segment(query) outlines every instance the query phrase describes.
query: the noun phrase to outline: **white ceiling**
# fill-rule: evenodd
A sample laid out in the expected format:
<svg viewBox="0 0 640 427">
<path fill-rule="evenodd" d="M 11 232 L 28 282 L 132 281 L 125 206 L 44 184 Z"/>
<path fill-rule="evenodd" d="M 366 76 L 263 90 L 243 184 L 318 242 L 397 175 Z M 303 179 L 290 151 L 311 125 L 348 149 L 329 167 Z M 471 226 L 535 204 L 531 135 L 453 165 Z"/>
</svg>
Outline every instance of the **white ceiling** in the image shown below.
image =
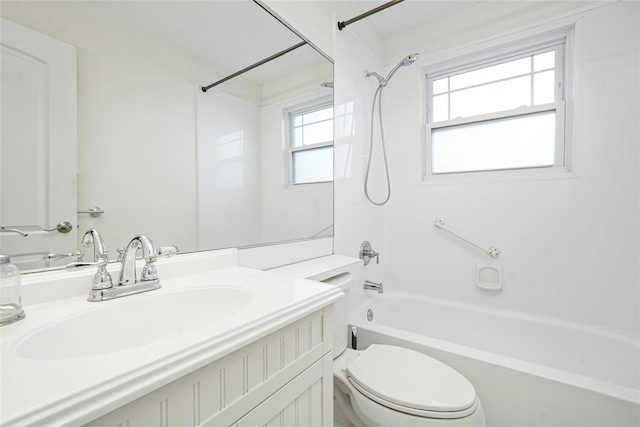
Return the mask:
<svg viewBox="0 0 640 427">
<path fill-rule="evenodd" d="M 300 38 L 251 1 L 226 0 L 204 1 L 127 1 L 93 0 L 93 4 L 118 16 L 136 27 L 177 44 L 225 67 L 231 74 L 300 42 Z M 478 2 L 469 0 L 405 0 L 366 18 L 374 25 L 383 38 L 392 36 L 429 22 Z M 291 68 L 303 69 L 323 61 L 322 57 L 309 47 L 304 47 L 286 55 L 286 61 L 275 61 L 267 67 L 262 67 L 244 76 L 261 84 L 284 75 Z M 377 0 L 340 0 L 331 4 L 345 6 L 349 3 L 357 5 L 347 9 L 367 11 L 388 2 Z M 227 76 L 211 76 L 213 81 Z M 346 20 L 355 16 L 341 17 Z"/>
<path fill-rule="evenodd" d="M 437 19 L 480 2 L 477 0 L 405 0 L 367 17 L 383 38 L 391 37 L 412 28 L 420 26 Z M 355 0 L 359 7 L 365 12 L 371 10 L 388 2 L 389 1 L 371 0 Z M 354 17 L 346 17 L 341 20 L 347 20 Z"/>
<path fill-rule="evenodd" d="M 137 28 L 178 45 L 232 71 L 237 71 L 301 42 L 300 38 L 251 1 L 195 1 L 94 1 L 96 5 L 116 14 Z"/>
</svg>

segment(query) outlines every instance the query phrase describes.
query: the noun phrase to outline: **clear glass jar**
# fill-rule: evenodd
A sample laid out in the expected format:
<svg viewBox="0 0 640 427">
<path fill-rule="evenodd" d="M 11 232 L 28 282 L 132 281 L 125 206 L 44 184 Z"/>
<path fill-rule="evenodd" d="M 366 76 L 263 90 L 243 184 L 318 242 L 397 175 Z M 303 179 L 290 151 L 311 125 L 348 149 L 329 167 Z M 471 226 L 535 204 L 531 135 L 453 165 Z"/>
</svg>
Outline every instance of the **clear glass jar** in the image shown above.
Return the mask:
<svg viewBox="0 0 640 427">
<path fill-rule="evenodd" d="M 0 255 L 0 326 L 16 322 L 22 319 L 26 316 L 22 308 L 21 302 L 20 285 L 20 271 L 15 265 L 11 264 L 9 255 Z"/>
</svg>

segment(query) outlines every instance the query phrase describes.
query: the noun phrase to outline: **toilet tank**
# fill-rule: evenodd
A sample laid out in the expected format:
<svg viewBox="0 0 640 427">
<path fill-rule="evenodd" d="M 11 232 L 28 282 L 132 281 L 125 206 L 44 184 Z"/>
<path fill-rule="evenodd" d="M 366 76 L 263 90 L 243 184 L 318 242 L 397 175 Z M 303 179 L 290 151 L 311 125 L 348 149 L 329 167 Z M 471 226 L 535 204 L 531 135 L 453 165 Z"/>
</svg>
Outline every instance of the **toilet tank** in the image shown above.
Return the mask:
<svg viewBox="0 0 640 427">
<path fill-rule="evenodd" d="M 348 342 L 348 313 L 347 292 L 353 285 L 353 278 L 351 274 L 347 272 L 321 280 L 321 282 L 337 286 L 346 294 L 334 302 L 333 309 L 334 324 L 333 329 L 334 342 L 333 349 L 333 359 L 337 357 L 346 349 Z"/>
<path fill-rule="evenodd" d="M 307 279 L 337 286 L 346 294 L 354 284 L 352 273 L 356 272 L 363 267 L 362 259 L 335 254 L 270 269 L 271 271 L 291 277 Z M 334 324 L 333 331 L 334 335 L 333 358 L 338 357 L 347 347 L 350 334 L 348 330 L 348 300 L 346 295 L 334 302 L 333 309 Z"/>
</svg>

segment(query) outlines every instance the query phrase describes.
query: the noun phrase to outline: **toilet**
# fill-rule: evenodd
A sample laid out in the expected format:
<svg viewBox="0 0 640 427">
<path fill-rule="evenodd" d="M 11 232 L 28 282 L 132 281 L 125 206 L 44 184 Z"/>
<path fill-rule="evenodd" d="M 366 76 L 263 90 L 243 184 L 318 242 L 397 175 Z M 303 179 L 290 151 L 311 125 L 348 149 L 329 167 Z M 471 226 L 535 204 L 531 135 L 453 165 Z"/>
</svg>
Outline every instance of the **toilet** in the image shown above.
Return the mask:
<svg viewBox="0 0 640 427">
<path fill-rule="evenodd" d="M 481 427 L 485 425 L 484 413 L 473 386 L 463 375 L 447 365 L 433 358 L 413 350 L 397 346 L 373 344 L 364 350 L 354 350 L 347 347 L 348 328 L 347 319 L 347 297 L 334 303 L 334 412 L 337 426 L 472 426 Z M 323 281 L 338 286 L 346 293 L 353 283 L 351 273 L 344 273 Z"/>
</svg>

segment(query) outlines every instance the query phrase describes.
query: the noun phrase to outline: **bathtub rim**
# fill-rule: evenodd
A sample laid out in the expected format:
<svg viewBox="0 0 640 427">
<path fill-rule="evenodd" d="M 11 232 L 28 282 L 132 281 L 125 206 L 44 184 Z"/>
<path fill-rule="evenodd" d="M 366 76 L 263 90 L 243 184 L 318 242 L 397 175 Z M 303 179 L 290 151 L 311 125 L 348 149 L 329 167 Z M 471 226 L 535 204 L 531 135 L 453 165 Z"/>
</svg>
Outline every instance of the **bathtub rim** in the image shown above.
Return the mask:
<svg viewBox="0 0 640 427">
<path fill-rule="evenodd" d="M 389 338 L 412 342 L 434 348 L 440 351 L 461 355 L 494 365 L 523 372 L 540 377 L 616 398 L 632 403 L 640 405 L 640 389 L 593 378 L 582 375 L 500 354 L 396 328 L 382 324 L 368 321 L 360 314 L 379 298 L 385 299 L 385 295 L 375 295 L 364 299 L 349 311 L 349 331 L 353 326 L 366 330 L 373 331 Z M 477 312 L 513 316 L 521 319 L 566 327 L 575 328 L 629 344 L 640 348 L 640 343 L 626 334 L 620 334 L 607 328 L 554 318 L 517 312 L 510 310 L 494 310 L 465 303 L 437 298 L 421 296 L 403 292 L 385 292 L 386 296 L 415 299 L 419 299 L 456 308 L 472 310 Z"/>
<path fill-rule="evenodd" d="M 582 389 L 616 398 L 631 403 L 640 405 L 640 389 L 636 389 L 595 379 L 522 360 L 485 351 L 462 345 L 401 330 L 378 324 L 373 326 L 349 322 L 349 329 L 353 326 L 385 337 L 403 341 L 408 341 L 445 352 L 472 358 L 490 364 L 540 377 L 550 381 L 558 382 Z M 399 336 L 396 331 L 402 332 Z"/>
<path fill-rule="evenodd" d="M 550 325 L 558 325 L 570 329 L 576 329 L 615 340 L 624 342 L 640 349 L 640 331 L 636 331 L 600 326 L 556 317 L 539 315 L 507 309 L 494 307 L 488 308 L 474 304 L 430 296 L 420 295 L 413 293 L 391 290 L 381 295 L 377 294 L 368 295 L 363 299 L 352 309 L 350 309 L 349 314 L 356 313 L 368 303 L 388 297 L 403 298 L 411 300 L 423 300 L 434 304 L 486 314 L 503 316 Z M 349 320 L 353 319 L 350 315 Z"/>
</svg>

